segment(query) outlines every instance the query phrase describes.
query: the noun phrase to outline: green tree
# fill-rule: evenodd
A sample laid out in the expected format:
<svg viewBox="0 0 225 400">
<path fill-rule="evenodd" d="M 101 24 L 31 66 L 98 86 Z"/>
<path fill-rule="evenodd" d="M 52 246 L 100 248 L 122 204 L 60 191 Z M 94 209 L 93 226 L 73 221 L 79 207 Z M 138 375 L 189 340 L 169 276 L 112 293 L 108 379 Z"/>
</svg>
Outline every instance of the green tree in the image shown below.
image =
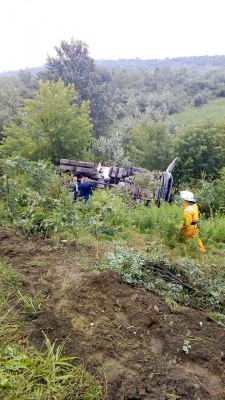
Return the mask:
<svg viewBox="0 0 225 400">
<path fill-rule="evenodd" d="M 58 81 L 59 78 L 63 78 L 62 79 L 66 85 L 73 83 L 77 91 L 81 97 L 81 99 L 86 100 L 90 98 L 90 89 L 93 84 L 93 80 L 96 79 L 95 74 L 95 66 L 94 61 L 89 55 L 88 46 L 81 41 L 75 41 L 72 39 L 70 44 L 65 41 L 61 41 L 60 47 L 55 47 L 56 57 L 52 57 L 48 56 L 46 64 L 46 70 L 44 73 L 50 81 L 51 80 Z"/>
<path fill-rule="evenodd" d="M 90 100 L 91 114 L 94 127 L 94 132 L 96 137 L 103 133 L 111 121 L 109 115 L 108 106 L 109 102 L 107 81 L 106 82 L 98 69 L 96 69 L 94 61 L 89 55 L 88 45 L 81 41 L 76 41 L 72 39 L 70 43 L 62 40 L 59 47 L 55 47 L 56 53 L 56 57 L 52 57 L 48 56 L 46 64 L 46 70 L 40 74 L 40 78 L 57 81 L 60 77 L 64 81 L 66 85 L 73 83 L 77 92 L 79 93 L 78 101 Z"/>
<path fill-rule="evenodd" d="M 20 155 L 32 160 L 49 159 L 57 165 L 61 158 L 85 159 L 92 139 L 92 125 L 90 121 L 90 108 L 88 102 L 83 102 L 79 107 L 76 102 L 78 96 L 73 84 L 65 86 L 62 79 L 55 83 L 48 81 L 44 84 L 43 80 L 39 82 L 39 89 L 35 99 L 26 99 L 25 105 L 17 116 L 15 121 L 9 127 L 5 127 L 3 133 L 5 136 L 1 148 L 1 152 L 3 156 L 13 156 Z"/>
<path fill-rule="evenodd" d="M 113 165 L 123 167 L 130 167 L 131 163 L 125 155 L 125 147 L 123 143 L 123 137 L 121 133 L 116 131 L 113 135 L 109 136 L 102 136 L 97 140 L 93 143 L 92 150 L 95 156 L 95 159 L 99 161 L 104 165 L 108 166 Z"/>
<path fill-rule="evenodd" d="M 186 181 L 190 181 L 192 179 L 200 179 L 203 173 L 212 179 L 218 177 L 219 172 L 225 164 L 225 120 L 218 123 L 207 121 L 209 122 L 202 123 L 188 127 L 176 137 L 175 150 L 176 155 L 181 159 L 181 164 L 182 174 L 186 177 Z"/>
<path fill-rule="evenodd" d="M 221 169 L 219 176 L 219 178 L 214 181 L 214 192 L 215 200 L 217 208 L 218 209 L 224 214 L 225 212 L 225 167 Z"/>
<path fill-rule="evenodd" d="M 24 85 L 22 84 L 20 80 L 13 76 L 11 77 L 4 77 L 0 79 L 0 133 L 3 129 L 3 126 L 9 124 L 13 115 L 15 115 L 20 107 L 24 104 L 24 98 L 28 96 L 28 92 Z"/>
<path fill-rule="evenodd" d="M 159 170 L 164 170 L 171 161 L 171 137 L 165 124 L 161 123 L 156 124 L 150 121 L 144 123 L 138 123 L 132 128 L 128 154 L 129 158 L 133 163 L 133 165 L 138 166 L 152 170 L 154 169 Z"/>
</svg>

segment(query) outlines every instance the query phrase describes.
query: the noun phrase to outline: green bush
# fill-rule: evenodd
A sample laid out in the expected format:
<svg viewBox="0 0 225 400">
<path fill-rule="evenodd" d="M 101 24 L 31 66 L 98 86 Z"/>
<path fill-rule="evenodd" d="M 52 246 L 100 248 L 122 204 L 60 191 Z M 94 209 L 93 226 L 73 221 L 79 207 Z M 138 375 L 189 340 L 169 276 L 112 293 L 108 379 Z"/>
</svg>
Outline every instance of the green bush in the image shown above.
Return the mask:
<svg viewBox="0 0 225 400">
<path fill-rule="evenodd" d="M 132 216 L 135 226 L 137 226 L 141 233 L 148 233 L 151 235 L 155 235 L 159 237 L 168 245 L 173 246 L 176 244 L 179 237 L 179 225 L 182 221 L 182 208 L 181 208 L 175 204 L 172 205 L 162 201 L 160 207 L 158 207 L 152 202 L 151 206 L 146 206 L 140 203 L 133 209 Z"/>
<path fill-rule="evenodd" d="M 204 240 L 208 241 L 206 242 L 217 244 L 218 242 L 225 243 L 225 216 L 221 216 L 221 215 L 217 213 L 213 219 L 204 220 L 201 224 L 201 234 Z"/>
</svg>

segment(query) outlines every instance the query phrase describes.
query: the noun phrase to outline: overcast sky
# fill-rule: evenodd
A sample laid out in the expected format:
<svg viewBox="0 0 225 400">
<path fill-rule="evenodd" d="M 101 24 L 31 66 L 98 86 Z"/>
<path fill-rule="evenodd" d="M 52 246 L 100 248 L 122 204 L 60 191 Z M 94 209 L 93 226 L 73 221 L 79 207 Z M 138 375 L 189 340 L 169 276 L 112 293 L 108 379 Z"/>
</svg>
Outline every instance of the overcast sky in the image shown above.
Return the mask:
<svg viewBox="0 0 225 400">
<path fill-rule="evenodd" d="M 71 38 L 85 42 L 88 46 L 90 56 L 95 59 L 105 59 L 134 58 L 147 59 L 186 56 L 213 55 L 225 55 L 225 45 L 224 0 L 0 0 L 0 72 L 41 66 L 45 64 L 47 55 L 54 56 L 55 52 L 54 47 L 60 45 L 61 39 L 70 42 Z"/>
</svg>

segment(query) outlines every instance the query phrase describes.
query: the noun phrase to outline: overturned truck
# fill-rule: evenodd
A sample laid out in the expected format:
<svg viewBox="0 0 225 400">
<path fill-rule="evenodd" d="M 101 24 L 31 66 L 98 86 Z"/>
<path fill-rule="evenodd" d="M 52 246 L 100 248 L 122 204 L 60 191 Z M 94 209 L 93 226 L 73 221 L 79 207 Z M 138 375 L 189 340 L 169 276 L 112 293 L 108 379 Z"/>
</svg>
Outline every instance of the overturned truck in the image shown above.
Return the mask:
<svg viewBox="0 0 225 400">
<path fill-rule="evenodd" d="M 107 167 L 100 164 L 97 165 L 91 162 L 87 162 L 64 159 L 60 159 L 60 168 L 64 171 L 77 176 L 78 180 L 81 180 L 83 176 L 87 176 L 89 178 L 95 183 L 95 187 L 102 189 L 110 188 L 116 185 L 122 186 L 128 188 L 131 195 L 134 200 L 138 200 L 148 202 L 155 199 L 157 205 L 160 205 L 160 199 L 169 202 L 170 200 L 173 184 L 173 177 L 172 172 L 178 161 L 178 157 L 176 157 L 167 168 L 165 171 L 148 170 L 146 169 L 133 167 L 129 168 L 117 167 L 113 166 Z M 139 177 L 144 179 L 136 179 Z"/>
</svg>

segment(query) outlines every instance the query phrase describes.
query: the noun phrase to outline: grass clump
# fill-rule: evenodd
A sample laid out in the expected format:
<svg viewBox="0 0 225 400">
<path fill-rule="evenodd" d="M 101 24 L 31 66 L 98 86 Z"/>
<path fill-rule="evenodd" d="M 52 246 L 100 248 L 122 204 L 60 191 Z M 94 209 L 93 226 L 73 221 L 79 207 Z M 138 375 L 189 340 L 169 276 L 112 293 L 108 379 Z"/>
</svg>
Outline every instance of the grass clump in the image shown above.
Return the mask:
<svg viewBox="0 0 225 400">
<path fill-rule="evenodd" d="M 101 385 L 98 381 L 83 369 L 75 366 L 70 363 L 73 357 L 62 357 L 63 346 L 59 344 L 56 348 L 55 343 L 51 344 L 48 338 L 45 335 L 45 344 L 47 349 L 45 353 L 41 354 L 33 348 L 22 349 L 18 346 L 8 346 L 1 351 L 0 360 L 0 394 L 4 395 L 4 400 L 11 400 L 16 398 L 22 400 L 34 400 L 38 399 L 49 400 L 59 400 L 63 399 L 70 400 L 80 399 L 86 400 L 91 399 L 102 400 L 103 396 Z"/>
<path fill-rule="evenodd" d="M 103 382 L 91 375 L 83 368 L 74 364 L 75 357 L 68 357 L 62 356 L 64 343 L 58 346 L 50 341 L 46 335 L 44 335 L 44 342 L 46 350 L 42 353 L 38 351 L 33 347 L 29 346 L 26 335 L 22 331 L 22 324 L 18 316 L 18 311 L 22 305 L 22 313 L 24 312 L 28 315 L 35 315 L 40 312 L 39 307 L 32 298 L 21 292 L 21 278 L 13 273 L 10 267 L 5 263 L 0 260 L 0 399 L 9 400 L 19 399 L 20 400 L 88 400 L 90 399 L 101 400 L 105 399 L 105 391 Z M 18 292 L 18 296 L 14 295 Z"/>
</svg>

